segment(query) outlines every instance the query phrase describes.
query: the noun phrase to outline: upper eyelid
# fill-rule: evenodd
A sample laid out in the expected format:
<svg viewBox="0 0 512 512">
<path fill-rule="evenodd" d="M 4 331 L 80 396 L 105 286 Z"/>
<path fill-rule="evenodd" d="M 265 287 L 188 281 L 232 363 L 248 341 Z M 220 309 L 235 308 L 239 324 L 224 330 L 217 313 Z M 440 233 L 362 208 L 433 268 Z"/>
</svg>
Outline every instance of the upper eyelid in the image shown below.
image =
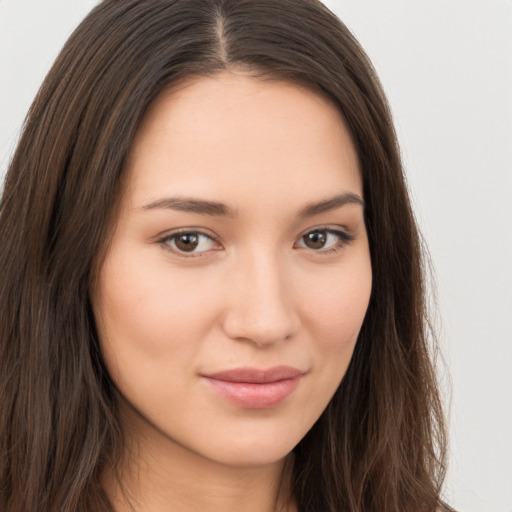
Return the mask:
<svg viewBox="0 0 512 512">
<path fill-rule="evenodd" d="M 203 228 L 196 228 L 192 227 L 190 228 L 178 228 L 177 230 L 168 232 L 168 231 L 162 233 L 156 236 L 154 240 L 161 241 L 182 234 L 191 233 L 195 233 L 206 236 L 218 242 L 222 239 L 214 234 Z M 322 225 L 318 226 L 312 227 L 301 232 L 298 236 L 298 239 L 313 231 L 326 231 L 334 233 L 341 232 L 349 236 L 351 235 L 351 231 L 345 227 L 337 226 Z"/>
<path fill-rule="evenodd" d="M 321 225 L 311 228 L 306 229 L 308 230 L 303 231 L 301 235 L 299 236 L 302 236 L 307 233 L 314 231 L 321 231 L 338 232 L 342 232 L 347 234 L 351 234 L 351 230 L 344 226 L 336 225 Z"/>
<path fill-rule="evenodd" d="M 320 225 L 309 228 L 301 232 L 298 238 L 302 237 L 308 233 L 315 231 L 325 231 L 334 234 L 342 234 L 348 238 L 355 239 L 357 234 L 355 230 L 350 228 L 345 225 L 333 224 Z"/>
<path fill-rule="evenodd" d="M 203 235 L 216 241 L 218 241 L 221 239 L 216 235 L 203 228 L 197 228 L 191 227 L 193 228 L 179 228 L 175 230 L 168 231 L 164 231 L 154 237 L 154 240 L 158 242 L 177 236 L 181 234 L 195 233 Z"/>
</svg>

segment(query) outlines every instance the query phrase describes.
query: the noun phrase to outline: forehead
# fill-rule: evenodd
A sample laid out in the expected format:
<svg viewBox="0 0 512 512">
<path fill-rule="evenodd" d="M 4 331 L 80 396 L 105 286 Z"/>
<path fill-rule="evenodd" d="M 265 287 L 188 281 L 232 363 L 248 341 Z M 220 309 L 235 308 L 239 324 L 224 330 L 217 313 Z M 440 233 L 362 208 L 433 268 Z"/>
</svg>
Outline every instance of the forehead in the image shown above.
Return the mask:
<svg viewBox="0 0 512 512">
<path fill-rule="evenodd" d="M 266 81 L 240 73 L 224 72 L 217 75 L 192 79 L 160 95 L 149 108 L 135 138 L 127 168 L 128 174 L 130 202 L 135 206 L 161 193 L 214 195 L 216 199 L 230 200 L 243 193 L 262 198 L 286 193 L 298 198 L 313 193 L 333 193 L 333 187 L 342 192 L 362 193 L 357 154 L 341 114 L 327 99 L 300 85 L 282 81 Z"/>
</svg>

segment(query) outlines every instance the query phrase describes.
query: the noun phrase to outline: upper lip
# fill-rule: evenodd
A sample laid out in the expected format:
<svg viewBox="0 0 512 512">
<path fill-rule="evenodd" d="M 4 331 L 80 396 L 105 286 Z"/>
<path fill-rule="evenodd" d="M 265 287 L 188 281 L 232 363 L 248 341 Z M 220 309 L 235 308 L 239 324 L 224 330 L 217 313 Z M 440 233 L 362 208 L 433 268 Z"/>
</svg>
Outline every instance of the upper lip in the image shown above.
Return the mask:
<svg viewBox="0 0 512 512">
<path fill-rule="evenodd" d="M 226 370 L 209 374 L 204 374 L 203 377 L 228 382 L 253 383 L 259 384 L 275 382 L 283 380 L 296 378 L 303 375 L 306 372 L 290 366 L 277 366 L 272 368 L 264 369 L 253 368 L 247 367 L 243 367 Z"/>
</svg>

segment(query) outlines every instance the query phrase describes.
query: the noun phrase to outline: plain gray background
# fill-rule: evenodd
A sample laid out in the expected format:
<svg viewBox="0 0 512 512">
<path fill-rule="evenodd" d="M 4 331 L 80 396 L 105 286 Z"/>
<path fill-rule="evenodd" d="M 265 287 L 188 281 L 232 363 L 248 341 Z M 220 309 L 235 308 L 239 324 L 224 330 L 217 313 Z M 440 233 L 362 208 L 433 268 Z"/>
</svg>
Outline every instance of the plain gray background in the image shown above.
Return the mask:
<svg viewBox="0 0 512 512">
<path fill-rule="evenodd" d="M 445 397 L 450 416 L 451 456 L 445 495 L 452 505 L 464 512 L 512 512 L 512 502 L 512 207 L 512 0 L 326 0 L 326 4 L 349 26 L 372 58 L 391 102 L 418 219 L 429 247 L 437 274 L 440 340 L 449 371 L 442 372 Z M 0 176 L 2 180 L 27 110 L 46 72 L 73 28 L 96 2 L 92 0 L 0 0 Z"/>
</svg>

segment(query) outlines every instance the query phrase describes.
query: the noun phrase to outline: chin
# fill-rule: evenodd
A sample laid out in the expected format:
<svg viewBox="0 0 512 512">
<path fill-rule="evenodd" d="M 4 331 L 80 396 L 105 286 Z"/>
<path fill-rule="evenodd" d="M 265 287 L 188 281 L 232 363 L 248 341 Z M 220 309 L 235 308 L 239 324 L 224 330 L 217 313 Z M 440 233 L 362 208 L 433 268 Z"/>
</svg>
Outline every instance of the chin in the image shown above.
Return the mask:
<svg viewBox="0 0 512 512">
<path fill-rule="evenodd" d="M 218 454 L 211 454 L 218 463 L 233 467 L 258 467 L 275 464 L 281 461 L 290 455 L 295 445 L 285 444 L 286 445 L 259 441 L 255 441 L 252 445 L 241 445 L 238 443 L 234 443 Z"/>
</svg>

